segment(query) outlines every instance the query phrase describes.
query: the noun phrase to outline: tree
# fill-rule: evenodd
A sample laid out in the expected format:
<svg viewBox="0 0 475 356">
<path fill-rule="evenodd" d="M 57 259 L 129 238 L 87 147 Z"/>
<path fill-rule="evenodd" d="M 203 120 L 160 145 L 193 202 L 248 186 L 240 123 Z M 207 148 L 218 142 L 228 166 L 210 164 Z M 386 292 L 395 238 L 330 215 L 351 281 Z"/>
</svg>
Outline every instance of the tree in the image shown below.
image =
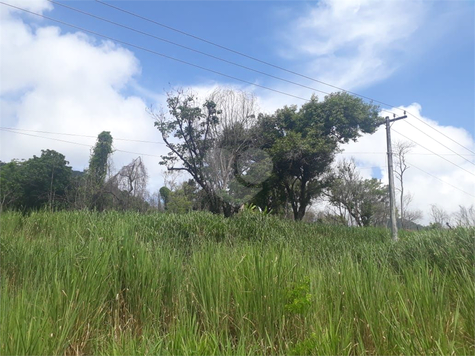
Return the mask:
<svg viewBox="0 0 475 356">
<path fill-rule="evenodd" d="M 12 160 L 12 161 L 8 163 L 0 162 L 0 211 L 3 211 L 5 209 L 18 207 L 18 203 L 22 196 L 22 188 L 21 181 L 22 177 L 21 173 L 22 163 L 16 160 Z"/>
<path fill-rule="evenodd" d="M 97 185 L 102 185 L 106 178 L 108 171 L 108 163 L 110 155 L 113 151 L 112 146 L 113 139 L 109 131 L 102 131 L 98 136 L 97 141 L 94 147 L 90 158 L 89 165 L 89 175 Z"/>
<path fill-rule="evenodd" d="M 106 205 L 106 201 L 104 189 L 105 182 L 109 169 L 109 160 L 110 156 L 113 151 L 112 146 L 113 139 L 109 131 L 103 131 L 98 136 L 97 141 L 92 151 L 89 163 L 89 168 L 87 174 L 88 180 L 85 189 L 86 201 L 90 201 L 89 207 L 100 211 L 104 209 Z"/>
<path fill-rule="evenodd" d="M 228 90 L 222 90 L 214 92 L 204 104 L 200 105 L 198 99 L 195 95 L 181 91 L 169 93 L 167 101 L 168 113 L 152 114 L 155 119 L 155 125 L 159 130 L 165 143 L 170 150 L 167 156 L 162 156 L 161 164 L 166 165 L 169 170 L 182 171 L 188 172 L 205 193 L 209 209 L 214 213 L 224 213 L 227 217 L 238 211 L 238 206 L 233 205 L 232 201 L 226 199 L 224 192 L 230 193 L 229 187 L 236 175 L 236 163 L 241 154 L 250 147 L 251 143 L 249 131 L 254 116 L 255 104 L 255 99 L 247 94 Z"/>
<path fill-rule="evenodd" d="M 170 201 L 171 195 L 171 190 L 168 188 L 164 186 L 165 187 L 160 188 L 159 192 L 162 200 L 163 200 L 164 209 L 166 210 L 168 209 L 168 205 Z"/>
<path fill-rule="evenodd" d="M 386 226 L 388 217 L 388 188 L 376 179 L 363 179 L 358 172 L 354 161 L 349 161 L 343 160 L 337 165 L 336 172 L 329 190 L 329 202 L 338 208 L 346 210 L 349 215 L 351 220 L 358 226 Z"/>
<path fill-rule="evenodd" d="M 271 155 L 274 165 L 274 175 L 276 179 L 276 187 L 284 190 L 287 201 L 291 207 L 295 220 L 301 220 L 312 199 L 318 197 L 329 184 L 327 174 L 336 154 L 339 150 L 339 145 L 351 141 L 355 141 L 364 133 L 373 133 L 381 120 L 378 116 L 378 108 L 346 93 L 339 93 L 326 96 L 322 103 L 314 96 L 298 110 L 296 106 L 286 107 L 279 110 L 273 115 L 260 115 L 259 132 L 263 148 Z"/>
<path fill-rule="evenodd" d="M 442 208 L 435 204 L 431 204 L 431 215 L 433 219 L 433 224 L 431 224 L 432 227 L 439 228 L 443 228 L 450 223 L 450 217 L 448 213 Z"/>
<path fill-rule="evenodd" d="M 109 179 L 105 185 L 104 192 L 112 195 L 115 201 L 112 205 L 118 204 L 121 209 L 125 210 L 132 209 L 142 211 L 148 209 L 148 203 L 146 202 L 148 174 L 141 157 L 138 157 L 130 163 L 119 170 L 119 172 Z"/>
<path fill-rule="evenodd" d="M 416 210 L 412 211 L 408 210 L 408 206 L 412 201 L 413 197 L 411 193 L 405 193 L 404 186 L 404 176 L 406 172 L 410 167 L 407 162 L 406 156 L 416 144 L 407 141 L 405 142 L 396 142 L 394 150 L 395 156 L 395 166 L 394 172 L 399 183 L 400 203 L 399 202 L 400 207 L 399 211 L 400 215 L 400 220 L 401 228 L 404 228 L 405 222 L 414 222 L 422 218 L 422 213 L 420 210 Z"/>
<path fill-rule="evenodd" d="M 45 207 L 52 209 L 59 209 L 67 206 L 67 193 L 71 186 L 72 169 L 67 165 L 70 163 L 65 160 L 65 156 L 53 150 L 43 150 L 40 157 L 34 156 L 30 159 L 24 162 L 13 161 L 2 166 L 0 175 L 2 188 L 1 190 L 2 208 L 12 208 L 26 211 L 38 209 Z"/>
<path fill-rule="evenodd" d="M 469 207 L 467 207 L 460 205 L 458 211 L 453 214 L 455 222 L 457 226 L 470 227 L 475 227 L 475 208 L 474 204 Z"/>
</svg>

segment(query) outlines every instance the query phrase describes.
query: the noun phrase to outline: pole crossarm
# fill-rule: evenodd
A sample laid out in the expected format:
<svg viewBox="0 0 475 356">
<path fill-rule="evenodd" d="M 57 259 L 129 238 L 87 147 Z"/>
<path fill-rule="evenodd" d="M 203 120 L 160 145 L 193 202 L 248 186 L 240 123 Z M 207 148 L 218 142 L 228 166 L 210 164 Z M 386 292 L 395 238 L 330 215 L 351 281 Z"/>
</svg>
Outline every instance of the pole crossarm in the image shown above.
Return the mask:
<svg viewBox="0 0 475 356">
<path fill-rule="evenodd" d="M 392 122 L 407 118 L 407 115 L 402 116 L 397 118 L 390 119 L 389 122 Z"/>
</svg>

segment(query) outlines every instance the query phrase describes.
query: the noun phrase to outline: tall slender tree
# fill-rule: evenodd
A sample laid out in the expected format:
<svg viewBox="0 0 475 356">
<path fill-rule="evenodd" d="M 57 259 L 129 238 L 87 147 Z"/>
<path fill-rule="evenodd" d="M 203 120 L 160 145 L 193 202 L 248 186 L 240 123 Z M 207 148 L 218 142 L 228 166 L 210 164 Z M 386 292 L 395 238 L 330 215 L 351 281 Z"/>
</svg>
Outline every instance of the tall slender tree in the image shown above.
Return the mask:
<svg viewBox="0 0 475 356">
<path fill-rule="evenodd" d="M 113 139 L 109 131 L 103 131 L 98 136 L 97 141 L 92 151 L 89 163 L 88 178 L 89 183 L 87 188 L 86 194 L 92 193 L 89 205 L 90 208 L 99 210 L 103 210 L 106 206 L 104 187 L 106 178 L 108 173 L 109 161 L 110 156 L 113 151 L 112 145 Z"/>
</svg>

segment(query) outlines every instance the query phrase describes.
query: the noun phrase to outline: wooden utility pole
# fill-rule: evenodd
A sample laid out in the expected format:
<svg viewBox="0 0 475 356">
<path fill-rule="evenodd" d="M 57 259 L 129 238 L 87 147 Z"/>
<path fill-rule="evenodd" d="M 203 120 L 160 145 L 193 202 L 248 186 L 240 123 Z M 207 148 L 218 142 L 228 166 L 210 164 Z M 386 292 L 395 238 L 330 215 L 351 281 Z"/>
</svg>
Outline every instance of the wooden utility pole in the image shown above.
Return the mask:
<svg viewBox="0 0 475 356">
<path fill-rule="evenodd" d="M 386 125 L 387 143 L 388 166 L 389 184 L 390 206 L 390 214 L 391 232 L 391 236 L 394 241 L 398 241 L 397 220 L 396 213 L 395 196 L 395 192 L 393 170 L 392 147 L 391 140 L 390 123 L 402 119 L 407 118 L 405 111 L 403 116 L 396 118 L 394 113 L 393 115 L 393 119 L 389 119 L 389 115 L 385 120 Z"/>
</svg>

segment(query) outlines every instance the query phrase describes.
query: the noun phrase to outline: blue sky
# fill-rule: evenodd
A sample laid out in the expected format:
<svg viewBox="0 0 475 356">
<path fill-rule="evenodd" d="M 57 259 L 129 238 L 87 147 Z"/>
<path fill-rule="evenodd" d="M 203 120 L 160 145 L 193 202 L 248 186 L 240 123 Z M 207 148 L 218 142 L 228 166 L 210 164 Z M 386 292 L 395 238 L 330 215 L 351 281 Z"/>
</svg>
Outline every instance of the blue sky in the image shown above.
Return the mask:
<svg viewBox="0 0 475 356">
<path fill-rule="evenodd" d="M 414 206 L 425 211 L 430 204 L 449 201 L 448 210 L 454 210 L 459 204 L 468 205 L 474 200 L 440 181 L 449 181 L 464 191 L 475 195 L 474 173 L 475 97 L 474 43 L 475 6 L 473 1 L 324 0 L 295 2 L 283 1 L 115 1 L 109 3 L 167 25 L 299 73 L 410 111 L 420 119 L 408 118 L 409 123 L 422 129 L 429 137 L 400 121 L 393 128 L 456 164 L 451 164 L 421 147 L 414 148 L 412 163 L 429 174 L 413 171 L 408 182 L 415 194 Z M 201 95 L 206 95 L 217 86 L 230 86 L 252 92 L 258 98 L 261 109 L 270 112 L 284 105 L 303 104 L 301 100 L 242 83 L 123 45 L 118 45 L 89 34 L 0 5 L 1 20 L 1 127 L 97 136 L 101 130 L 111 130 L 114 137 L 161 141 L 144 107 L 152 105 L 157 108 L 164 105 L 164 90 L 177 87 L 191 88 Z M 43 0 L 5 0 L 5 2 L 67 22 L 251 82 L 308 99 L 312 91 L 227 64 L 100 21 Z M 115 10 L 94 1 L 61 1 L 66 5 L 267 73 L 327 92 L 335 89 L 256 62 Z M 63 142 L 1 131 L 0 159 L 27 158 L 45 148 L 53 148 L 65 154 L 76 169 L 87 167 L 89 152 L 87 148 Z M 385 179 L 384 132 L 380 129 L 375 135 L 362 138 L 357 144 L 348 146 L 345 152 L 352 152 L 364 175 Z M 163 146 L 116 141 L 116 149 L 155 155 L 165 153 Z M 150 186 L 155 189 L 164 183 L 155 157 L 149 157 Z M 87 146 L 95 143 L 93 138 L 41 134 L 53 138 L 73 141 Z M 117 168 L 131 160 L 134 155 L 116 152 L 114 161 Z M 420 122 L 436 128 L 442 135 Z M 434 188 L 441 196 L 433 196 Z M 454 143 L 447 136 L 468 149 Z M 394 134 L 396 140 L 404 139 Z"/>
<path fill-rule="evenodd" d="M 441 123 L 465 127 L 473 136 L 475 132 L 474 45 L 474 1 L 417 1 L 422 6 L 415 29 L 410 38 L 401 40 L 403 49 L 392 48 L 390 44 L 386 49 L 393 57 L 387 59 L 394 68 L 392 73 L 385 79 L 362 85 L 349 85 L 345 88 L 389 104 L 402 105 L 417 101 L 423 108 L 425 114 Z M 293 22 L 311 9 L 319 6 L 318 2 L 256 1 L 233 1 L 229 2 L 209 1 L 116 1 L 112 4 L 162 23 L 258 58 L 306 75 L 310 71 L 303 70 L 311 60 L 307 54 L 298 55 L 289 40 L 281 34 L 289 32 Z M 95 31 L 247 80 L 271 87 L 276 86 L 274 79 L 241 69 L 101 21 L 56 5 L 47 15 Z M 115 10 L 93 1 L 68 1 L 63 3 L 157 36 L 278 76 L 327 91 L 335 90 L 247 59 Z M 160 92 L 172 85 L 191 86 L 214 82 L 240 83 L 211 73 L 131 48 L 142 66 L 142 73 L 136 78 L 140 85 L 153 92 Z M 414 1 L 398 1 L 407 5 L 409 12 Z M 401 19 L 401 28 L 393 27 L 394 31 L 404 30 L 405 22 Z M 305 90 L 305 98 L 311 94 L 311 90 Z M 72 31 L 66 26 L 60 26 L 66 31 Z M 291 84 L 287 91 L 291 92 L 294 88 Z M 283 103 L 289 98 L 282 96 Z"/>
</svg>

